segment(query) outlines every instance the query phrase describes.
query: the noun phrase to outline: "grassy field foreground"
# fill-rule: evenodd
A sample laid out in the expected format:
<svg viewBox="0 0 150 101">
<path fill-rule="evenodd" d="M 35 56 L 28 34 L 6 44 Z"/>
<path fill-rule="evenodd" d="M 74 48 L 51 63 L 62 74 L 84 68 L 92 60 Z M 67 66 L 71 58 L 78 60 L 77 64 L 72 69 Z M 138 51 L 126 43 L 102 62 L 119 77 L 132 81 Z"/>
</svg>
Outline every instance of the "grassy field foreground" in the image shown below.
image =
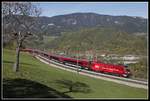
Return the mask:
<svg viewBox="0 0 150 101">
<path fill-rule="evenodd" d="M 73 73 L 55 68 L 51 67 L 48 65 L 44 64 L 36 59 L 34 58 L 30 55 L 26 53 L 21 53 L 20 62 L 20 70 L 18 73 L 14 73 L 12 70 L 13 65 L 15 60 L 15 51 L 11 50 L 4 49 L 3 52 L 3 66 L 2 70 L 3 70 L 2 74 L 3 80 L 3 97 L 6 98 L 14 97 L 37 98 L 147 98 L 148 94 L 148 91 L 144 89 L 136 88 L 131 87 L 111 82 L 93 78 L 85 76 L 80 75 L 77 73 Z"/>
</svg>

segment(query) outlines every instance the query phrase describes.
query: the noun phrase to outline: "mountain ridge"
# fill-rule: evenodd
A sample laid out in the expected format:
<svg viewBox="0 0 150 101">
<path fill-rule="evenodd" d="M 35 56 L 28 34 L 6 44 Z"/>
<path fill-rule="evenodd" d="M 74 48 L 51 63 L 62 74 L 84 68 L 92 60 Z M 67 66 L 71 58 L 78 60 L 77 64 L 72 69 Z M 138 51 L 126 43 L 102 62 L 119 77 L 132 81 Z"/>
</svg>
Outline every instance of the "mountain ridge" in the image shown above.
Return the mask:
<svg viewBox="0 0 150 101">
<path fill-rule="evenodd" d="M 133 33 L 142 32 L 147 33 L 147 19 L 138 17 L 124 16 L 119 16 L 105 15 L 94 13 L 81 13 L 77 12 L 79 13 L 74 13 L 62 15 L 59 15 L 51 17 L 39 17 L 38 21 L 39 22 L 35 24 L 34 29 L 36 29 L 38 33 L 39 32 L 43 32 L 43 34 L 48 35 L 55 35 L 53 36 L 61 35 L 62 32 L 70 31 L 74 31 L 78 30 L 82 28 L 89 28 L 98 26 L 103 27 L 115 27 L 119 29 L 128 33 Z M 11 28 L 11 21 L 7 21 L 9 23 Z M 5 29 L 9 29 L 9 26 L 8 28 Z M 4 20 L 5 22 L 5 19 Z"/>
</svg>

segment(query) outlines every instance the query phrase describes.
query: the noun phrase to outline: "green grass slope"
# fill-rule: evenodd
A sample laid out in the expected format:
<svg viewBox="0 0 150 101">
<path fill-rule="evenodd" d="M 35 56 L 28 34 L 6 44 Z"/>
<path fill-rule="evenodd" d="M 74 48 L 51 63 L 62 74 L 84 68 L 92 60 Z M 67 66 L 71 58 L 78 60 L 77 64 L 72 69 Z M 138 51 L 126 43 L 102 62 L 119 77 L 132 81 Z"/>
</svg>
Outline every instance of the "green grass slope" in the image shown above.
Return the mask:
<svg viewBox="0 0 150 101">
<path fill-rule="evenodd" d="M 85 76 L 79 75 L 78 73 L 74 73 L 58 69 L 42 63 L 34 58 L 30 55 L 26 53 L 21 53 L 20 62 L 20 70 L 18 73 L 14 73 L 12 70 L 13 65 L 15 60 L 15 51 L 3 49 L 3 65 L 2 69 L 3 87 L 3 97 L 17 97 L 38 98 L 88 98 L 143 98 L 147 98 L 148 94 L 147 90 L 143 89 L 126 86 L 111 82 L 93 78 Z"/>
</svg>

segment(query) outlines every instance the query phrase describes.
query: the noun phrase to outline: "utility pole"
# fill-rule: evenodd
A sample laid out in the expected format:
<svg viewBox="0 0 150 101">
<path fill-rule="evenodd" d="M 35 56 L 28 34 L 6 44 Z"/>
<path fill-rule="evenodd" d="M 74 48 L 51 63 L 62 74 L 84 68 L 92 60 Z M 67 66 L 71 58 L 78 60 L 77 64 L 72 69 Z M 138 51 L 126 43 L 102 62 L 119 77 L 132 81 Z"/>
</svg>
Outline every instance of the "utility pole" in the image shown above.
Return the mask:
<svg viewBox="0 0 150 101">
<path fill-rule="evenodd" d="M 77 72 L 78 74 L 80 70 L 79 61 L 79 48 L 77 48 Z"/>
<path fill-rule="evenodd" d="M 78 50 L 77 52 L 77 73 L 78 71 Z"/>
</svg>

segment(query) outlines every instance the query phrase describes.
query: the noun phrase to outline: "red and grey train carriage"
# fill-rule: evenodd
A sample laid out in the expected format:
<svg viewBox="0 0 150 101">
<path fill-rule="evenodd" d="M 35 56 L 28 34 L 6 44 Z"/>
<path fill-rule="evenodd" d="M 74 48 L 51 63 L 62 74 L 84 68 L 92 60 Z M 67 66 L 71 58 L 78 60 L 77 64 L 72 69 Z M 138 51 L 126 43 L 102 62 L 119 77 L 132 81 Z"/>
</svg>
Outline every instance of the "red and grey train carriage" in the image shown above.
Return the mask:
<svg viewBox="0 0 150 101">
<path fill-rule="evenodd" d="M 60 56 L 56 57 L 60 59 L 58 60 L 64 63 L 78 64 L 80 66 L 85 69 L 86 68 L 93 71 L 104 73 L 116 74 L 123 77 L 128 77 L 130 73 L 130 72 L 125 66 L 121 65 L 107 64 L 102 62 L 96 61 L 90 61 L 83 59 L 85 60 L 78 60 L 73 58 L 65 57 Z"/>
<path fill-rule="evenodd" d="M 130 69 L 128 69 L 123 65 L 119 65 L 109 64 L 97 61 L 89 61 L 85 59 L 79 59 L 67 57 L 56 55 L 55 55 L 41 51 L 32 49 L 21 49 L 21 51 L 32 53 L 33 53 L 44 56 L 45 57 L 49 59 L 52 59 L 64 64 L 67 63 L 75 65 L 79 64 L 77 65 L 81 66 L 83 69 L 87 69 L 97 72 L 105 73 L 116 74 L 122 77 L 127 77 L 131 74 L 129 70 Z"/>
</svg>

